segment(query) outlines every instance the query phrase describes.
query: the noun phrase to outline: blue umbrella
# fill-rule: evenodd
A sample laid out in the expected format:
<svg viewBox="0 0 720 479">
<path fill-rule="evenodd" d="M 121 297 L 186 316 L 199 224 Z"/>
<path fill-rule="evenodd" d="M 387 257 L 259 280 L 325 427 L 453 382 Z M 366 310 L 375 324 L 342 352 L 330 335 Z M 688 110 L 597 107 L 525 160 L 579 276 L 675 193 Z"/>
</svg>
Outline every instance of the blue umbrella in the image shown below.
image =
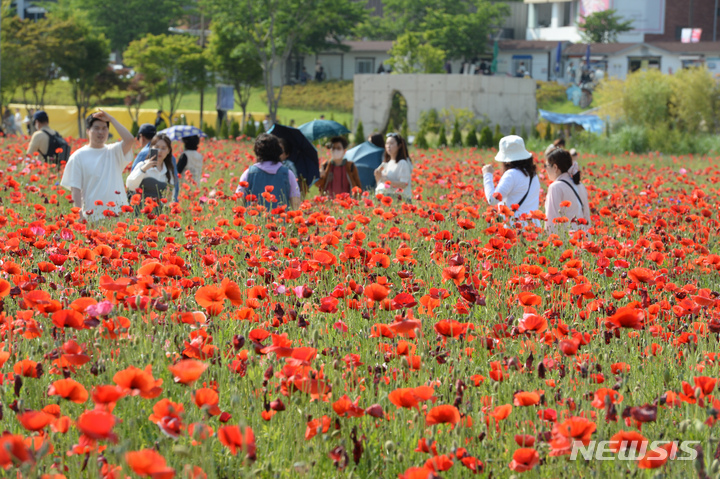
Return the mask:
<svg viewBox="0 0 720 479">
<path fill-rule="evenodd" d="M 311 185 L 314 180 L 319 177 L 319 160 L 317 151 L 310 141 L 305 137 L 299 129 L 285 126 L 278 124 L 274 124 L 267 132 L 279 138 L 285 139 L 289 144 L 291 150 L 288 158 L 295 166 L 300 177 L 304 178 L 307 185 Z"/>
<path fill-rule="evenodd" d="M 374 170 L 382 163 L 383 155 L 385 150 L 369 142 L 365 142 L 347 151 L 345 157 L 349 161 L 354 162 L 358 170 L 361 183 L 363 189 L 374 189 L 376 185 L 376 181 L 374 175 Z"/>
<path fill-rule="evenodd" d="M 336 121 L 328 120 L 315 120 L 299 126 L 299 129 L 308 140 L 312 142 L 318 139 L 328 137 L 343 135 L 350 133 L 350 131 L 344 126 Z"/>
<path fill-rule="evenodd" d="M 198 128 L 193 126 L 183 125 L 177 125 L 165 129 L 156 133 L 167 135 L 172 141 L 179 140 L 186 137 L 195 136 L 206 137 L 207 135 Z"/>
</svg>

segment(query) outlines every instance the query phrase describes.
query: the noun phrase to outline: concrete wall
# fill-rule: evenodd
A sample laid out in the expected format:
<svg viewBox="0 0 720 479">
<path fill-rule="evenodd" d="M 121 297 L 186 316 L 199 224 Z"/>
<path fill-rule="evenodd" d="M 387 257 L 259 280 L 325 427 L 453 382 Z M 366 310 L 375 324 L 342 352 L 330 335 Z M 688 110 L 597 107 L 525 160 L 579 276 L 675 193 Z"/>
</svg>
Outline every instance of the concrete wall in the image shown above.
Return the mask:
<svg viewBox="0 0 720 479">
<path fill-rule="evenodd" d="M 354 119 L 356 127 L 358 121 L 362 121 L 366 132 L 383 129 L 389 117 L 392 95 L 396 90 L 404 96 L 408 107 L 408 125 L 410 130 L 416 130 L 420 112 L 432 109 L 440 110 L 451 107 L 464 108 L 474 112 L 477 117 L 486 116 L 492 124 L 499 124 L 505 132 L 515 125 L 518 132 L 524 125 L 528 131 L 537 120 L 536 83 L 532 80 L 498 76 L 433 74 L 427 75 L 354 75 Z"/>
</svg>

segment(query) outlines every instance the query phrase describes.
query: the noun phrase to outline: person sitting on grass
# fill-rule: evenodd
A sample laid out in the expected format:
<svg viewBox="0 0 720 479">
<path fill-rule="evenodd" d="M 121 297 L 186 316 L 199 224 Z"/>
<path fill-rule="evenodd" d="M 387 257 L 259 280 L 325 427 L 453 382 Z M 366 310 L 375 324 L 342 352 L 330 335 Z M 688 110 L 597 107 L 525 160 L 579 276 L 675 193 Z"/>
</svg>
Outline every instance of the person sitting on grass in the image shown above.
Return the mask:
<svg viewBox="0 0 720 479">
<path fill-rule="evenodd" d="M 354 163 L 343 158 L 347 150 L 348 140 L 340 135 L 332 138 L 330 142 L 331 154 L 331 159 L 324 162 L 320 169 L 320 177 L 317 183 L 318 189 L 323 193 L 331 197 L 333 197 L 344 193 L 351 194 L 353 187 L 362 188 L 357 167 Z"/>
<path fill-rule="evenodd" d="M 282 165 L 281 156 L 283 152 L 277 137 L 264 133 L 256 138 L 254 149 L 257 162 L 244 171 L 240 178 L 240 183 L 235 194 L 244 194 L 246 201 L 254 201 L 269 209 L 273 209 L 289 203 L 290 207 L 295 210 L 300 208 L 301 203 L 299 186 L 295 176 L 290 169 Z M 270 201 L 266 196 L 268 186 L 272 187 L 270 195 L 274 196 L 276 201 Z"/>
<path fill-rule="evenodd" d="M 71 191 L 73 205 L 79 208 L 86 219 L 96 221 L 104 218 L 117 216 L 128 203 L 122 173 L 132 159 L 131 154 L 135 139 L 130 131 L 109 114 L 102 110 L 88 116 L 85 120 L 89 143 L 73 153 L 67 162 L 60 185 Z M 106 146 L 110 123 L 116 130 L 123 140 Z"/>
</svg>

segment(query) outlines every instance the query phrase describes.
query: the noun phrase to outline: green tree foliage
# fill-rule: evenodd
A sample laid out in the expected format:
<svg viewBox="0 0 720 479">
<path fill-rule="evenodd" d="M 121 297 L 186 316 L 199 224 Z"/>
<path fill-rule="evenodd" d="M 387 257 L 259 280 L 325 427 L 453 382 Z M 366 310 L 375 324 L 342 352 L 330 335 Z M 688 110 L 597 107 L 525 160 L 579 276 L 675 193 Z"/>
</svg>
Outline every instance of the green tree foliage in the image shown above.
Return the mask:
<svg viewBox="0 0 720 479">
<path fill-rule="evenodd" d="M 439 132 L 438 143 L 438 147 L 444 147 L 448 145 L 448 143 L 446 135 L 445 125 L 443 123 L 440 128 Z"/>
<path fill-rule="evenodd" d="M 479 145 L 478 141 L 477 132 L 474 128 L 471 128 L 467 133 L 467 134 L 465 142 L 465 146 L 472 148 L 477 148 Z"/>
<path fill-rule="evenodd" d="M 400 130 L 400 135 L 406 140 L 408 139 L 409 135 L 409 129 L 407 119 L 406 117 L 402 122 Z"/>
<path fill-rule="evenodd" d="M 143 80 L 164 110 L 161 100 L 162 96 L 166 93 L 169 102 L 168 109 L 171 123 L 180 101 L 186 92 L 202 88 L 206 82 L 204 74 L 206 60 L 195 39 L 187 36 L 173 35 L 155 35 L 149 34 L 144 37 L 131 43 L 125 53 L 125 62 L 143 75 Z"/>
<path fill-rule="evenodd" d="M 429 45 L 444 52 L 448 59 L 471 59 L 485 52 L 488 38 L 502 22 L 503 18 L 509 14 L 509 7 L 503 3 L 487 0 L 383 0 L 383 17 L 370 17 L 359 30 L 360 36 L 379 39 L 395 40 L 407 33 L 421 34 Z"/>
<path fill-rule="evenodd" d="M 428 149 L 429 146 L 427 140 L 426 135 L 426 131 L 422 128 L 417 132 L 416 137 L 414 143 L 415 148 L 420 149 Z"/>
<path fill-rule="evenodd" d="M 581 35 L 584 42 L 589 43 L 612 43 L 617 42 L 617 37 L 619 33 L 627 32 L 632 30 L 632 20 L 623 21 L 615 9 L 610 9 L 593 13 L 584 18 L 584 22 L 581 26 Z"/>
<path fill-rule="evenodd" d="M 63 20 L 50 15 L 37 21 L 23 21 L 16 17 L 2 17 L 2 70 L 3 94 L 13 94 L 18 88 L 21 92 L 24 104 L 28 107 L 43 108 L 44 99 L 49 83 L 58 76 L 59 68 L 57 61 L 74 48 L 77 38 L 71 35 L 71 21 Z"/>
<path fill-rule="evenodd" d="M 493 146 L 498 147 L 501 139 L 503 138 L 503 135 L 500 128 L 499 124 L 496 124 L 493 136 Z"/>
<path fill-rule="evenodd" d="M 720 122 L 718 117 L 720 113 L 720 89 L 712 75 L 706 68 L 681 69 L 671 77 L 672 91 L 670 105 L 670 115 L 675 118 L 677 126 L 682 130 L 689 132 L 705 131 L 716 132 Z"/>
<path fill-rule="evenodd" d="M 392 57 L 385 62 L 391 66 L 393 74 L 426 73 L 442 73 L 446 52 L 432 45 L 425 39 L 425 34 L 409 32 L 400 36 L 395 40 L 389 53 Z"/>
<path fill-rule="evenodd" d="M 100 30 L 109 39 L 112 50 L 117 51 L 123 51 L 133 41 L 138 40 L 148 34 L 160 35 L 167 33 L 169 28 L 180 22 L 189 9 L 195 2 L 191 0 L 133 0 L 111 1 L 106 2 L 94 0 L 61 0 L 60 6 L 85 16 L 89 24 Z"/>
<path fill-rule="evenodd" d="M 231 139 L 235 139 L 240 136 L 241 132 L 240 124 L 234 119 L 233 119 L 230 125 L 230 137 Z"/>
<path fill-rule="evenodd" d="M 433 109 L 421 111 L 419 121 L 419 127 L 427 132 L 438 134 L 441 124 L 441 120 L 437 110 L 433 108 Z"/>
<path fill-rule="evenodd" d="M 296 51 L 320 51 L 332 45 L 340 49 L 344 48 L 339 41 L 341 36 L 351 32 L 355 25 L 363 21 L 367 13 L 362 3 L 348 0 L 205 0 L 205 4 L 213 16 L 213 25 L 236 32 L 243 38 L 247 38 L 255 50 L 263 71 L 263 77 L 267 98 L 268 113 L 275 122 L 283 87 L 274 87 L 274 71 L 279 68 L 281 78 L 285 76 L 285 66 L 291 54 Z"/>
<path fill-rule="evenodd" d="M 224 119 L 221 123 L 218 135 L 219 135 L 219 139 L 227 139 L 229 135 L 229 131 L 227 119 Z"/>
<path fill-rule="evenodd" d="M 90 27 L 71 17 L 64 29 L 64 36 L 72 43 L 72 48 L 67 49 L 65 54 L 55 60 L 69 80 L 75 105 L 77 109 L 78 136 L 84 136 L 84 119 L 88 113 L 93 97 L 99 98 L 103 94 L 113 87 L 113 76 L 117 80 L 117 76 L 108 67 L 107 59 L 110 52 L 109 43 L 102 33 L 93 32 Z"/>
<path fill-rule="evenodd" d="M 358 123 L 354 137 L 354 140 L 355 144 L 360 144 L 366 141 L 363 124 L 362 121 L 358 121 Z"/>
<path fill-rule="evenodd" d="M 206 54 L 213 70 L 220 81 L 233 86 L 236 98 L 243 114 L 242 119 L 246 118 L 247 107 L 253 87 L 262 83 L 263 72 L 256 50 L 245 33 L 231 28 L 222 23 L 214 23 L 212 33 Z"/>
<path fill-rule="evenodd" d="M 454 147 L 461 147 L 463 142 L 462 141 L 462 134 L 458 120 L 454 121 L 453 129 L 451 139 L 451 145 Z"/>
<path fill-rule="evenodd" d="M 493 147 L 493 135 L 491 130 L 489 126 L 486 126 L 481 130 L 479 142 L 479 147 L 484 149 L 488 149 Z"/>
</svg>

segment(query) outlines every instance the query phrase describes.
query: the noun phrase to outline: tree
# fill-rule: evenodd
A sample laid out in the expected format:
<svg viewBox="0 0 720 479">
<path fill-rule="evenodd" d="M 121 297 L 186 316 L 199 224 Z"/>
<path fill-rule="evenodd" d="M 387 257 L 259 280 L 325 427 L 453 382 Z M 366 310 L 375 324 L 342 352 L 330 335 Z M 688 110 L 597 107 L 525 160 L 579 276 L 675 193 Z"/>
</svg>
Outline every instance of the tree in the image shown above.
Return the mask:
<svg viewBox="0 0 720 479">
<path fill-rule="evenodd" d="M 612 43 L 617 42 L 617 37 L 619 33 L 631 31 L 633 22 L 632 20 L 623 21 L 615 9 L 610 9 L 593 13 L 584 18 L 584 22 L 581 27 L 581 35 L 585 43 Z"/>
<path fill-rule="evenodd" d="M 139 111 L 142 105 L 147 99 L 151 93 L 150 90 L 150 86 L 145 82 L 142 73 L 136 73 L 127 84 L 125 88 L 127 94 L 124 100 L 124 103 L 132 120 L 135 125 L 139 123 Z"/>
<path fill-rule="evenodd" d="M 103 35 L 92 31 L 87 25 L 83 24 L 76 19 L 70 18 L 66 27 L 64 36 L 73 42 L 73 47 L 56 59 L 63 73 L 69 80 L 75 105 L 77 109 L 78 136 L 84 136 L 83 120 L 87 115 L 93 96 L 100 96 L 112 87 L 112 77 L 100 78 L 108 69 L 109 43 Z"/>
<path fill-rule="evenodd" d="M 272 121 L 276 120 L 278 108 L 283 88 L 282 83 L 277 89 L 274 85 L 274 75 L 276 68 L 280 70 L 280 77 L 284 78 L 284 69 L 291 54 L 296 48 L 320 50 L 332 45 L 342 49 L 338 39 L 352 30 L 354 23 L 361 21 L 366 13 L 361 3 L 349 0 L 205 0 L 206 5 L 213 14 L 214 25 L 234 31 L 248 39 L 256 52 L 263 70 L 263 78 L 266 92 L 268 111 Z"/>
<path fill-rule="evenodd" d="M 210 64 L 220 80 L 233 86 L 239 104 L 242 110 L 243 126 L 245 121 L 247 107 L 253 87 L 259 84 L 262 79 L 262 70 L 257 52 L 247 38 L 243 38 L 242 32 L 228 28 L 221 23 L 212 25 L 213 32 L 210 40 L 209 47 L 206 51 Z"/>
<path fill-rule="evenodd" d="M 205 82 L 204 70 L 206 60 L 194 38 L 180 35 L 155 35 L 149 34 L 141 39 L 131 42 L 124 55 L 126 63 L 143 75 L 143 82 L 150 90 L 162 108 L 163 95 L 166 94 L 169 102 L 169 118 L 172 126 L 173 117 L 182 98 L 186 92 L 202 88 Z"/>
<path fill-rule="evenodd" d="M 423 34 L 418 33 L 408 32 L 397 38 L 392 47 L 389 53 L 391 57 L 387 62 L 392 68 L 394 74 L 425 73 L 442 73 L 444 62 L 446 55 L 444 51 L 433 46 L 426 41 Z"/>
<path fill-rule="evenodd" d="M 10 12 L 10 0 L 3 0 L 0 6 L 1 25 L 0 40 L 0 49 L 2 52 L 2 61 L 0 64 L 0 76 L 2 81 L 0 83 L 0 106 L 7 105 L 21 82 L 22 72 L 19 67 L 21 58 L 19 54 L 21 38 L 18 36 L 22 23 L 19 18 Z"/>
<path fill-rule="evenodd" d="M 421 34 L 430 45 L 443 51 L 448 59 L 471 59 L 485 52 L 488 35 L 494 33 L 495 29 L 501 25 L 503 18 L 509 14 L 509 8 L 505 3 L 488 0 L 383 0 L 383 17 L 371 17 L 357 29 L 360 35 L 375 39 L 394 40 L 407 33 Z"/>
<path fill-rule="evenodd" d="M 89 24 L 100 30 L 109 39 L 112 50 L 118 52 L 123 52 L 131 42 L 139 39 L 148 34 L 158 35 L 168 33 L 168 28 L 172 26 L 188 12 L 188 8 L 195 3 L 191 0 L 128 0 L 104 2 L 99 2 L 95 0 L 62 0 L 58 8 L 70 10 L 81 14 L 85 16 Z"/>
<path fill-rule="evenodd" d="M 23 102 L 27 108 L 34 107 L 40 109 L 44 106 L 44 99 L 49 83 L 58 77 L 59 69 L 57 61 L 69 52 L 74 49 L 77 39 L 68 34 L 72 31 L 70 27 L 72 21 L 65 21 L 49 16 L 37 21 L 21 20 L 16 17 L 7 23 L 3 19 L 3 63 L 8 61 L 13 69 L 17 72 L 16 83 L 13 89 L 19 88 L 22 92 Z M 7 57 L 12 54 L 12 58 Z"/>
</svg>

